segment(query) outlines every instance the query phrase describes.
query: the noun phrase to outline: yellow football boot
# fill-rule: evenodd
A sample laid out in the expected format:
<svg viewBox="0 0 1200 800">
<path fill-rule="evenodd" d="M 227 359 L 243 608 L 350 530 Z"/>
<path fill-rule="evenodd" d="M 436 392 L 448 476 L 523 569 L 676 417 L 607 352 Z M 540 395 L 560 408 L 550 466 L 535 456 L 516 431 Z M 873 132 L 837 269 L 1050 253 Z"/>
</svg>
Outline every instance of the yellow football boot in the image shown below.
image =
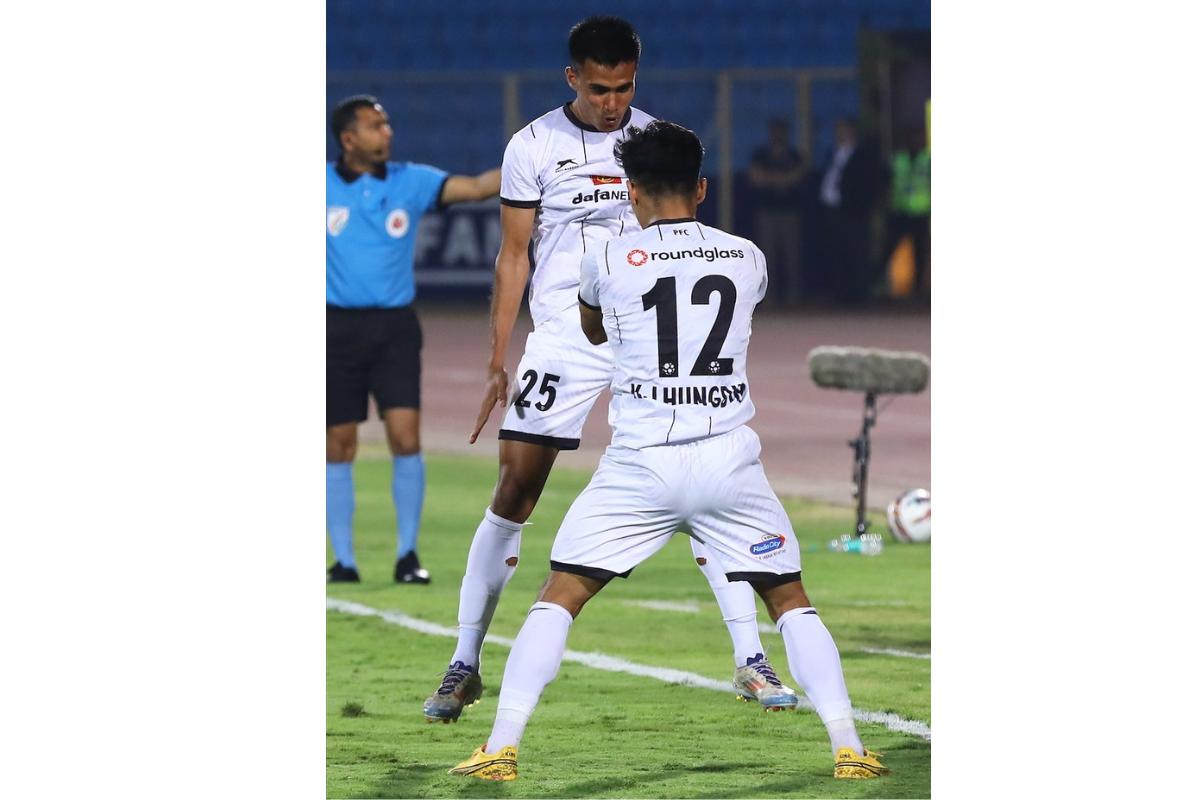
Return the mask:
<svg viewBox="0 0 1200 800">
<path fill-rule="evenodd" d="M 881 754 L 864 749 L 864 755 L 859 755 L 849 748 L 840 748 L 835 757 L 834 777 L 840 779 L 865 779 L 876 778 L 882 775 L 888 774 L 892 771 L 880 762 Z"/>
<path fill-rule="evenodd" d="M 449 774 L 469 776 L 484 780 L 507 781 L 516 780 L 518 776 L 517 765 L 517 748 L 510 746 L 502 747 L 499 752 L 492 754 L 484 752 L 485 744 L 476 749 L 468 759 L 449 770 Z"/>
</svg>

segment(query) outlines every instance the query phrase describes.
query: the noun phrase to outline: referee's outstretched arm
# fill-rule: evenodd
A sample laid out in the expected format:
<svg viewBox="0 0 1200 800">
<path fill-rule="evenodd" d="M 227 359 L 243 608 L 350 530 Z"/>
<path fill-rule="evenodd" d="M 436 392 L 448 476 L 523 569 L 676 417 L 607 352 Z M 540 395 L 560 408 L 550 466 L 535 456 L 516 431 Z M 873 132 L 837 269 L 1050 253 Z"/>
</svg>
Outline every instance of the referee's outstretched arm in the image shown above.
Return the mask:
<svg viewBox="0 0 1200 800">
<path fill-rule="evenodd" d="M 474 176 L 452 175 L 444 183 L 439 201 L 440 205 L 448 205 L 461 202 L 480 201 L 495 196 L 499 193 L 501 177 L 500 169 L 495 168 Z"/>
</svg>

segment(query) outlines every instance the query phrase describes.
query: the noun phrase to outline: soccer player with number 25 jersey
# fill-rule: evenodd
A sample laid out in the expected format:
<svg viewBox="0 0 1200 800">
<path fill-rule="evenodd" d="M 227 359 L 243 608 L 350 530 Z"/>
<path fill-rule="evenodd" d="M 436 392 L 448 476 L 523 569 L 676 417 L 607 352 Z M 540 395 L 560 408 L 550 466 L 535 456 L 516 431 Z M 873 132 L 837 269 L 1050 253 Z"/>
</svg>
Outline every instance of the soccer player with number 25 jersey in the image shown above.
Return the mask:
<svg viewBox="0 0 1200 800">
<path fill-rule="evenodd" d="M 474 442 L 496 404 L 508 404 L 500 430 L 499 475 L 492 499 L 470 545 L 460 596 L 458 644 L 440 686 L 422 707 L 428 721 L 452 722 L 483 694 L 480 661 L 483 640 L 502 592 L 518 564 L 522 528 L 533 511 L 559 451 L 578 448 L 585 418 L 614 375 L 611 348 L 591 346 L 580 329 L 578 302 L 581 268 L 614 237 L 639 231 L 621 166 L 614 160 L 613 149 L 627 138 L 631 126 L 645 127 L 653 118 L 631 106 L 642 43 L 629 23 L 616 17 L 591 17 L 573 27 L 568 42 L 570 61 L 564 72 L 575 99 L 533 120 L 513 136 L 504 154 L 500 195 L 502 236 L 491 309 L 491 349 L 483 404 L 470 440 Z M 754 595 L 747 584 L 729 581 L 703 542 L 692 540 L 695 559 L 712 588 L 733 641 L 735 695 L 772 711 L 795 708 L 798 696 L 779 681 L 766 658 L 758 629 Z M 511 392 L 504 359 L 530 269 L 528 249 L 532 239 L 535 265 L 529 302 L 535 328 L 527 340 Z M 611 574 L 606 570 L 574 565 L 583 577 L 600 580 Z"/>
</svg>

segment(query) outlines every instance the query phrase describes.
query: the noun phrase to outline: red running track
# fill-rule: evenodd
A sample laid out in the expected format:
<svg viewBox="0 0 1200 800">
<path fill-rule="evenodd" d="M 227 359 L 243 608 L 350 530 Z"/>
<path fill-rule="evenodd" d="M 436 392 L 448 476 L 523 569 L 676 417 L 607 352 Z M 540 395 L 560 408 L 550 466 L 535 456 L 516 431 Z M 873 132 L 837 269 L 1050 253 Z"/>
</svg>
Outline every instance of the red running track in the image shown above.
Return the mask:
<svg viewBox="0 0 1200 800">
<path fill-rule="evenodd" d="M 759 312 L 755 319 L 749 357 L 748 376 L 757 413 L 751 424 L 763 441 L 763 461 L 776 493 L 851 505 L 852 450 L 847 444 L 861 428 L 863 395 L 817 388 L 808 376 L 807 353 L 818 345 L 862 346 L 930 353 L 930 318 L 926 311 L 879 311 L 845 312 L 803 310 L 784 313 Z M 422 438 L 425 451 L 497 457 L 496 431 L 503 412 L 497 408 L 475 446 L 467 443 L 479 407 L 489 337 L 485 310 L 431 306 L 418 309 L 424 333 L 422 405 Z M 889 396 L 880 399 L 877 424 L 873 430 L 868 498 L 870 506 L 880 509 L 905 489 L 930 487 L 930 389 L 920 395 Z M 592 470 L 610 439 L 607 391 L 598 401 L 585 426 L 580 450 L 560 453 L 558 464 Z M 511 378 L 532 323 L 524 315 L 518 321 L 510 345 L 508 364 Z M 374 418 L 361 430 L 364 441 L 382 441 L 382 427 Z"/>
</svg>

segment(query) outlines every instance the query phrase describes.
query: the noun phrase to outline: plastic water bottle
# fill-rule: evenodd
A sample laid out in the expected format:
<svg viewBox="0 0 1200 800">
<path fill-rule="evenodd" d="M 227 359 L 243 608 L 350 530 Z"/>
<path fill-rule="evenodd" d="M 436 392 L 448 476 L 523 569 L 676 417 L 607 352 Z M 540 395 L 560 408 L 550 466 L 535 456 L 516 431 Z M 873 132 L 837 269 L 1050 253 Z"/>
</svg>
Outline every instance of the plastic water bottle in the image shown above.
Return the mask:
<svg viewBox="0 0 1200 800">
<path fill-rule="evenodd" d="M 868 556 L 874 556 L 880 554 L 883 548 L 882 534 L 874 533 L 866 533 L 862 537 L 846 534 L 830 541 L 828 547 L 833 552 L 856 553 Z"/>
</svg>

